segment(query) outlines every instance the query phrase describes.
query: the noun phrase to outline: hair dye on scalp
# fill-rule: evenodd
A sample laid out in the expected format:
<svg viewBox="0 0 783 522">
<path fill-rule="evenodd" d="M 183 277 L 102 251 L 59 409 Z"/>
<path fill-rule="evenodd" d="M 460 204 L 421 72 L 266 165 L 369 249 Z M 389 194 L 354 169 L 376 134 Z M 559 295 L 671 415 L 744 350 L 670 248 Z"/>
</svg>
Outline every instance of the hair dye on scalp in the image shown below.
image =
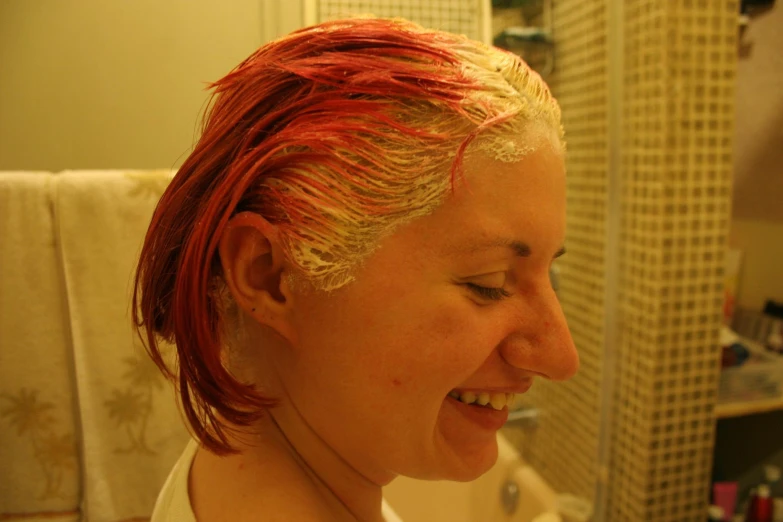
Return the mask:
<svg viewBox="0 0 783 522">
<path fill-rule="evenodd" d="M 158 203 L 143 245 L 135 282 L 133 318 L 155 363 L 177 384 L 182 407 L 195 436 L 216 454 L 232 452 L 222 420 L 237 426 L 248 426 L 275 401 L 231 377 L 222 359 L 226 315 L 217 250 L 221 234 L 232 216 L 247 211 L 259 214 L 277 228 L 287 258 L 313 287 L 327 292 L 351 282 L 353 270 L 372 252 L 379 240 L 403 224 L 433 212 L 461 179 L 462 158 L 473 150 L 502 161 L 517 161 L 530 151 L 537 133 L 550 132 L 563 144 L 559 108 L 542 79 L 516 55 L 452 34 L 429 30 L 402 20 L 350 19 L 305 28 L 261 47 L 223 78 L 212 84 L 211 105 L 204 118 L 201 138 Z M 161 351 L 164 341 L 176 344 L 177 370 L 167 367 Z"/>
</svg>

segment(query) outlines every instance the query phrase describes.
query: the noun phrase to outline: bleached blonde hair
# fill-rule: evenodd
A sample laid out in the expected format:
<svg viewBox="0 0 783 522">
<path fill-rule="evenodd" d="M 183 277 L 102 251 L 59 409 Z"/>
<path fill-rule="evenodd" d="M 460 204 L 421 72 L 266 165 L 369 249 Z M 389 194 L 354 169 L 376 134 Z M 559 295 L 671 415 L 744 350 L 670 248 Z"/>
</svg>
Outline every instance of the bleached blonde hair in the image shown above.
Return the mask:
<svg viewBox="0 0 783 522">
<path fill-rule="evenodd" d="M 357 265 L 375 248 L 380 239 L 405 223 L 435 211 L 461 178 L 462 160 L 470 146 L 503 161 L 517 161 L 528 151 L 543 127 L 563 146 L 560 110 L 543 80 L 517 56 L 453 34 L 426 29 L 406 21 L 364 18 L 334 21 L 303 29 L 261 47 L 212 87 L 213 97 L 198 144 L 179 170 L 157 206 L 144 243 L 137 272 L 133 303 L 134 323 L 145 330 L 148 352 L 159 367 L 177 383 L 184 412 L 198 439 L 218 454 L 232 451 L 218 415 L 234 426 L 250 425 L 273 400 L 235 379 L 221 362 L 226 320 L 219 284 L 222 274 L 217 251 L 219 238 L 231 217 L 245 211 L 257 213 L 276 226 L 287 257 L 316 289 L 331 290 L 348 284 Z M 161 354 L 161 339 L 174 342 L 179 357 L 176 372 L 167 367 Z"/>
</svg>

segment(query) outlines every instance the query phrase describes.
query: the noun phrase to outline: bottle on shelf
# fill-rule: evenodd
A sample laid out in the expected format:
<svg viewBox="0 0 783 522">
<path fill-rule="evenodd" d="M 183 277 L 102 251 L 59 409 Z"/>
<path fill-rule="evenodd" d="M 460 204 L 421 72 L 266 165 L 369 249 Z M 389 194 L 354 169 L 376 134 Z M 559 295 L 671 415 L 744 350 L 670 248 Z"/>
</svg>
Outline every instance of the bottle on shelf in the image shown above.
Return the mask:
<svg viewBox="0 0 783 522">
<path fill-rule="evenodd" d="M 766 484 L 761 484 L 751 493 L 751 497 L 746 514 L 745 522 L 773 522 L 773 504 L 770 495 L 770 487 Z"/>
</svg>

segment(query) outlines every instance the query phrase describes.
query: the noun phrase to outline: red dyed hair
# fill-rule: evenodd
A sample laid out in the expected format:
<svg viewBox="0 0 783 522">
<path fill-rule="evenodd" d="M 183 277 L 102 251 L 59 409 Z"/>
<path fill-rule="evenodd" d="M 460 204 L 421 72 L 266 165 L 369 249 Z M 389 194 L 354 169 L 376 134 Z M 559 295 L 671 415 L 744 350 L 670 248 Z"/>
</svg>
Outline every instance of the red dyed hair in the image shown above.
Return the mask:
<svg viewBox="0 0 783 522">
<path fill-rule="evenodd" d="M 321 259 L 344 259 L 393 226 L 383 227 L 385 216 L 394 216 L 395 223 L 431 212 L 442 200 L 443 182 L 478 129 L 493 122 L 504 122 L 521 111 L 536 115 L 545 104 L 555 105 L 542 81 L 516 58 L 505 58 L 515 69 L 511 73 L 494 66 L 480 69 L 509 83 L 508 73 L 524 83 L 499 93 L 494 107 L 488 96 L 472 98 L 473 94 L 488 89 L 478 76 L 466 73 L 466 55 L 479 55 L 489 49 L 459 36 L 422 29 L 401 21 L 365 19 L 331 22 L 297 32 L 262 47 L 214 85 L 210 109 L 205 116 L 201 138 L 158 203 L 143 245 L 135 280 L 133 319 L 154 362 L 177 384 L 182 408 L 195 435 L 211 450 L 219 454 L 232 451 L 222 419 L 234 426 L 249 426 L 274 402 L 251 386 L 238 382 L 225 366 L 221 354 L 226 345 L 218 242 L 231 216 L 244 211 L 256 212 L 279 228 L 289 259 L 329 287 L 346 280 L 345 265 L 331 266 Z M 178 367 L 174 371 L 166 365 L 161 349 L 163 340 L 176 344 Z M 509 110 L 505 99 L 519 97 L 522 109 Z M 411 191 L 426 192 L 419 203 L 411 203 Z"/>
</svg>

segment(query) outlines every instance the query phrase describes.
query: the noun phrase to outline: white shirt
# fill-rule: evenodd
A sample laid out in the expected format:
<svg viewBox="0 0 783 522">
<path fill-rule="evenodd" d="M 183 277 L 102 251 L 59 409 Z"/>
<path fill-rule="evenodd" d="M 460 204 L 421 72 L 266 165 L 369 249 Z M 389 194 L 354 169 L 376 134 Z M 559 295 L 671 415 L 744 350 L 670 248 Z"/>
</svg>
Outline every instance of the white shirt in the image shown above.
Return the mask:
<svg viewBox="0 0 783 522">
<path fill-rule="evenodd" d="M 188 478 L 193 461 L 198 448 L 197 442 L 191 439 L 169 475 L 157 499 L 150 522 L 197 522 L 190 503 L 188 488 Z M 383 499 L 382 516 L 386 522 L 403 522 Z"/>
</svg>

